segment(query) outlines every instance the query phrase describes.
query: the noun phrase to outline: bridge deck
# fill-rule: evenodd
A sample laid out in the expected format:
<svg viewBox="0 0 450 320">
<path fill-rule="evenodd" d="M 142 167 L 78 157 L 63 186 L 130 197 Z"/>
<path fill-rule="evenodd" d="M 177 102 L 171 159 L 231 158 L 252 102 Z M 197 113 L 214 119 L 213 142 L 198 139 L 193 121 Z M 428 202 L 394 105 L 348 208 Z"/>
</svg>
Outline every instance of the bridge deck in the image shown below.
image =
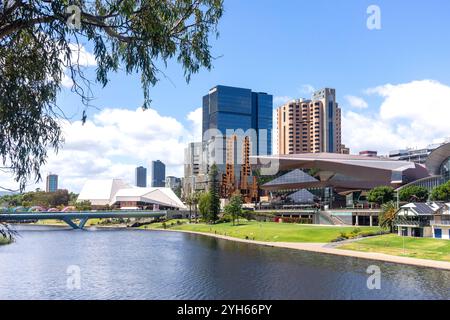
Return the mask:
<svg viewBox="0 0 450 320">
<path fill-rule="evenodd" d="M 83 229 L 87 221 L 90 219 L 125 218 L 159 218 L 167 215 L 167 211 L 125 211 L 93 212 L 90 211 L 86 212 L 44 212 L 28 213 L 0 214 L 0 221 L 15 221 L 17 222 L 31 220 L 61 220 L 65 222 L 74 229 Z M 72 220 L 81 220 L 78 225 Z"/>
</svg>

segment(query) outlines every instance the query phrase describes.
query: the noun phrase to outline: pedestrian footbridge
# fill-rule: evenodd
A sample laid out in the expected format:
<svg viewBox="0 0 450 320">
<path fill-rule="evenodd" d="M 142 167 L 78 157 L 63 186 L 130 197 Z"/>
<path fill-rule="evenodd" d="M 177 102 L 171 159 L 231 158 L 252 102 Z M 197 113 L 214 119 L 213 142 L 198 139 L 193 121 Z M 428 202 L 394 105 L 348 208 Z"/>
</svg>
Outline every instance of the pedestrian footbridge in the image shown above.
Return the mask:
<svg viewBox="0 0 450 320">
<path fill-rule="evenodd" d="M 168 216 L 166 211 L 101 211 L 97 212 L 87 211 L 85 212 L 47 212 L 25 213 L 4 214 L 0 214 L 0 222 L 8 222 L 12 223 L 17 222 L 24 222 L 32 220 L 62 220 L 74 229 L 83 229 L 89 219 L 127 218 L 160 218 Z"/>
</svg>

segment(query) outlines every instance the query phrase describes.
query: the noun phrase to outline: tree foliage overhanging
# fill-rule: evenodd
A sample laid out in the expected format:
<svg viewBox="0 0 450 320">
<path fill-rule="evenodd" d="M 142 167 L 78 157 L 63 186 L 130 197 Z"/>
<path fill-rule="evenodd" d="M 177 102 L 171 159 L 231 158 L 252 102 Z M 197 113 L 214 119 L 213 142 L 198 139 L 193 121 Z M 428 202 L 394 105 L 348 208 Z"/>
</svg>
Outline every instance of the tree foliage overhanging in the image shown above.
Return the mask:
<svg viewBox="0 0 450 320">
<path fill-rule="evenodd" d="M 209 37 L 217 32 L 216 28 L 223 11 L 223 0 L 110 0 L 106 1 L 68 0 L 9 0 L 0 2 L 0 154 L 4 168 L 11 171 L 22 190 L 31 176 L 40 181 L 39 169 L 45 163 L 48 149 L 58 150 L 63 140 L 59 119 L 65 117 L 57 102 L 57 96 L 65 75 L 71 78 L 73 92 L 79 95 L 86 108 L 90 105 L 92 94 L 90 90 L 90 79 L 86 78 L 75 51 L 79 51 L 81 42 L 90 44 L 97 64 L 95 80 L 104 86 L 108 84 L 108 74 L 123 69 L 127 74 L 139 73 L 144 96 L 143 108 L 148 108 L 150 104 L 150 88 L 158 82 L 158 63 L 165 64 L 174 58 L 182 66 L 186 80 L 201 68 L 211 69 L 213 58 L 210 51 Z M 76 5 L 79 10 L 79 26 L 76 22 L 74 11 L 67 11 L 69 5 Z M 85 111 L 81 117 L 85 121 Z"/>
</svg>

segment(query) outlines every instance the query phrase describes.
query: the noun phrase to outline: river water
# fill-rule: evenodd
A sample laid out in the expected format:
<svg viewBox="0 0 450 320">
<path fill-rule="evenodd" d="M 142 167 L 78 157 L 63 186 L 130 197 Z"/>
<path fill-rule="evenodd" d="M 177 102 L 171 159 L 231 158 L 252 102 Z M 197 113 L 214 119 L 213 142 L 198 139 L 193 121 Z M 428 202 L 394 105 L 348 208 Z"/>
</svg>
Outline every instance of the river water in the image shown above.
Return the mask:
<svg viewBox="0 0 450 320">
<path fill-rule="evenodd" d="M 0 299 L 390 299 L 450 299 L 450 272 L 389 263 L 253 245 L 216 239 L 204 236 L 170 232 L 130 230 L 118 230 L 92 229 L 85 231 L 77 231 L 60 228 L 20 226 L 20 236 L 14 244 L 0 247 Z M 370 290 L 367 285 L 369 275 L 366 269 L 372 265 L 378 266 L 381 272 L 380 279 L 381 288 Z"/>
</svg>

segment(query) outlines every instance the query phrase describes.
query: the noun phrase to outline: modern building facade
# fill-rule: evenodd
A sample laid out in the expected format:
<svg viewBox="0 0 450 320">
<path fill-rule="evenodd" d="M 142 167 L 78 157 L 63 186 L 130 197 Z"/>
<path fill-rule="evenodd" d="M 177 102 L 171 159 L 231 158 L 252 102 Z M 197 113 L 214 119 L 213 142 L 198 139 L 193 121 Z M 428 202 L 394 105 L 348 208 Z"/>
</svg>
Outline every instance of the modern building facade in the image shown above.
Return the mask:
<svg viewBox="0 0 450 320">
<path fill-rule="evenodd" d="M 165 164 L 159 160 L 155 161 L 152 161 L 152 173 L 151 171 L 152 180 L 151 187 L 165 187 L 165 179 L 166 175 L 165 170 Z"/>
<path fill-rule="evenodd" d="M 77 199 L 78 202 L 89 201 L 94 208 L 104 208 L 105 206 L 127 210 L 145 209 L 162 210 L 172 210 L 170 209 L 181 210 L 186 209 L 184 204 L 170 188 L 159 187 L 155 188 L 143 188 L 131 186 L 123 180 L 119 179 L 109 179 L 105 180 L 88 180 L 84 185 Z"/>
<path fill-rule="evenodd" d="M 206 188 L 208 180 L 208 165 L 206 159 L 207 153 L 205 149 L 207 145 L 201 142 L 193 142 L 188 144 L 187 148 L 185 148 L 184 159 L 184 175 L 182 183 L 182 192 L 184 197 L 197 191 L 204 191 Z"/>
<path fill-rule="evenodd" d="M 48 174 L 46 180 L 46 192 L 56 192 L 58 189 L 58 175 L 54 174 Z"/>
<path fill-rule="evenodd" d="M 216 163 L 221 177 L 221 196 L 226 198 L 236 191 L 240 191 L 246 199 L 254 198 L 255 194 L 256 184 L 250 169 L 250 155 L 270 155 L 272 150 L 273 104 L 273 95 L 242 88 L 223 86 L 219 85 L 211 89 L 208 94 L 203 97 L 203 120 L 202 163 L 199 175 L 204 175 L 197 183 L 204 186 L 211 164 Z M 185 172 L 185 182 L 187 177 Z"/>
<path fill-rule="evenodd" d="M 335 89 L 327 88 L 318 91 L 313 94 L 312 100 L 299 99 L 290 101 L 277 109 L 277 119 L 278 153 L 281 155 L 307 153 L 320 153 L 324 152 L 333 153 L 349 153 L 349 150 L 342 145 L 341 136 L 341 111 L 336 100 L 336 94 Z"/>
<path fill-rule="evenodd" d="M 398 150 L 390 151 L 389 154 L 389 158 L 399 160 L 409 161 L 418 163 L 425 164 L 430 154 L 445 143 L 441 143 L 437 144 L 431 144 L 424 148 L 418 149 L 409 148 L 409 149 Z"/>
<path fill-rule="evenodd" d="M 342 192 L 358 190 L 369 190 L 378 186 L 391 186 L 395 188 L 414 181 L 431 176 L 429 172 L 423 165 L 411 162 L 395 160 L 377 157 L 369 157 L 357 155 L 348 155 L 332 153 L 321 153 L 313 154 L 302 154 L 271 156 L 259 156 L 263 163 L 273 162 L 277 162 L 280 171 L 288 171 L 298 169 L 315 171 L 315 181 L 289 181 L 284 185 L 279 185 L 272 187 L 270 183 L 263 185 L 262 188 L 268 190 L 281 189 L 279 188 L 290 189 L 331 188 L 337 192 Z"/>
<path fill-rule="evenodd" d="M 426 160 L 424 165 L 427 169 L 430 174 L 426 177 L 413 181 L 397 189 L 398 190 L 410 186 L 420 186 L 425 188 L 430 191 L 438 186 L 450 181 L 450 143 L 445 143 L 434 149 L 427 155 Z"/>
<path fill-rule="evenodd" d="M 146 188 L 147 186 L 147 170 L 145 167 L 141 166 L 140 166 L 135 169 L 135 184 L 137 187 L 141 187 Z"/>
<path fill-rule="evenodd" d="M 165 182 L 165 187 L 174 190 L 178 189 L 181 185 L 181 179 L 177 177 L 171 176 L 167 176 Z"/>
<path fill-rule="evenodd" d="M 224 86 L 219 85 L 211 89 L 208 94 L 203 97 L 203 143 L 207 143 L 211 140 L 217 140 L 214 148 L 215 154 L 211 156 L 216 164 L 220 166 L 225 164 L 226 156 L 226 138 L 233 135 L 238 135 L 242 139 L 246 136 L 252 136 L 251 147 L 252 151 L 252 155 L 267 155 L 272 153 L 272 130 L 273 96 L 266 93 L 253 92 L 249 89 Z"/>
</svg>

